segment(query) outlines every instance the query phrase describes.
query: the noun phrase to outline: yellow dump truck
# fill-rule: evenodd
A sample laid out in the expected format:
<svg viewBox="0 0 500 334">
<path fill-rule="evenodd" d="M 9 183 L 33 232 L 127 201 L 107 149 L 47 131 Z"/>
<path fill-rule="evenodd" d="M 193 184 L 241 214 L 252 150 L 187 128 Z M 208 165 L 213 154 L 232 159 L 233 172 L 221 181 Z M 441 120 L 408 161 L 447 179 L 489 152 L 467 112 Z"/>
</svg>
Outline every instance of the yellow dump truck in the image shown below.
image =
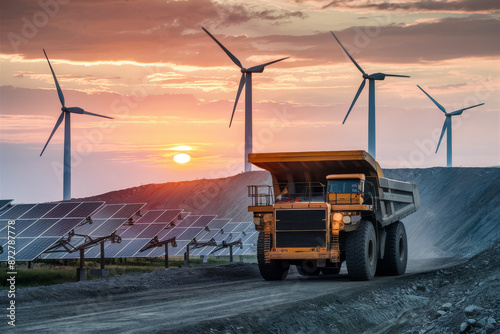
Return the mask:
<svg viewBox="0 0 500 334">
<path fill-rule="evenodd" d="M 272 173 L 272 185 L 253 185 L 248 188 L 251 204 L 248 211 L 253 212 L 255 228 L 259 233 L 257 249 L 259 269 L 265 280 L 281 280 L 286 278 L 291 264 L 296 266 L 301 275 L 338 274 L 345 260 L 350 279 L 355 280 L 371 280 L 376 273 L 382 275 L 402 275 L 406 270 L 408 246 L 405 228 L 401 219 L 417 210 L 420 204 L 419 192 L 416 184 L 385 178 L 379 165 L 366 151 L 337 151 L 325 152 L 263 153 L 249 154 L 249 162 Z"/>
</svg>

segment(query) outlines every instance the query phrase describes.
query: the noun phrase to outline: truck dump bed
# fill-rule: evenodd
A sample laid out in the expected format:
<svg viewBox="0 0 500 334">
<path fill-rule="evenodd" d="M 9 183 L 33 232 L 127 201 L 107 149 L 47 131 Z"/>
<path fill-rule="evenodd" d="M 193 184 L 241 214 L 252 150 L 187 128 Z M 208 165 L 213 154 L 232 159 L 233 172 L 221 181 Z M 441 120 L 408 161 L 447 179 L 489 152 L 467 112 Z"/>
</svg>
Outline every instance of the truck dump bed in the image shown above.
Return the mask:
<svg viewBox="0 0 500 334">
<path fill-rule="evenodd" d="M 325 183 L 327 175 L 334 174 L 347 174 L 360 173 L 365 174 L 366 178 L 374 184 L 376 191 L 377 208 L 376 213 L 378 222 L 383 226 L 399 220 L 417 210 L 420 204 L 420 200 L 417 185 L 413 183 L 398 181 L 385 178 L 379 164 L 365 151 L 320 151 L 316 152 L 257 153 L 249 154 L 248 161 L 256 166 L 271 172 L 274 188 L 274 197 L 280 194 L 278 184 L 288 183 L 313 182 Z"/>
</svg>

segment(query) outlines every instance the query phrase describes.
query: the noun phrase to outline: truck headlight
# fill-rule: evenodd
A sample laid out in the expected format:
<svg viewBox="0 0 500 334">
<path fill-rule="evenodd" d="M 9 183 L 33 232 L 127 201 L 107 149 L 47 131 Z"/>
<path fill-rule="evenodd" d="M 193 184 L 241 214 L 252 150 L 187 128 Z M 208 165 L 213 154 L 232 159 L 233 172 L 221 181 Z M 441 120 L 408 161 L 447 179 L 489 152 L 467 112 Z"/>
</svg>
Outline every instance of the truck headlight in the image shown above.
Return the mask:
<svg viewBox="0 0 500 334">
<path fill-rule="evenodd" d="M 344 216 L 342 220 L 344 223 L 345 224 L 350 224 L 351 222 L 351 217 L 349 216 Z"/>
<path fill-rule="evenodd" d="M 341 222 L 343 219 L 343 214 L 338 212 L 333 215 L 333 220 L 339 222 Z"/>
<path fill-rule="evenodd" d="M 263 220 L 265 223 L 269 223 L 272 222 L 273 218 L 273 215 L 271 214 L 266 214 L 263 216 Z"/>
</svg>

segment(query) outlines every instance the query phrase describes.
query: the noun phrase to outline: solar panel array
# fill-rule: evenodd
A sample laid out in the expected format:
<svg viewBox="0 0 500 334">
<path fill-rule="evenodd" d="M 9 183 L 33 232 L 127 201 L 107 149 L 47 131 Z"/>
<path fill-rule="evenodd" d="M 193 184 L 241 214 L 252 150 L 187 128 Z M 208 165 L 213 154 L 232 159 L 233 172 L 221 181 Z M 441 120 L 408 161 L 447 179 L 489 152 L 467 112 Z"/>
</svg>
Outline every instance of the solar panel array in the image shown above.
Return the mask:
<svg viewBox="0 0 500 334">
<path fill-rule="evenodd" d="M 4 252 L 0 256 L 0 261 L 8 261 L 7 245 L 8 241 L 8 230 L 7 226 L 8 222 L 14 220 L 13 228 L 11 231 L 15 232 L 15 245 L 10 245 L 15 247 L 15 259 L 18 261 L 31 261 L 36 258 L 48 248 L 55 244 L 59 239 L 80 224 L 95 211 L 105 203 L 103 202 L 62 202 L 58 203 L 28 204 L 20 204 L 14 205 L 0 213 L 0 245 L 4 248 Z"/>
<path fill-rule="evenodd" d="M 76 248 L 88 242 L 88 237 L 93 239 L 109 236 L 113 233 L 121 237 L 122 243 L 105 242 L 105 258 L 126 257 L 154 257 L 165 256 L 165 247 L 153 247 L 141 252 L 147 245 L 151 245 L 155 240 L 161 243 L 174 237 L 176 238 L 177 247 L 169 246 L 169 256 L 182 256 L 186 251 L 186 246 L 194 240 L 200 243 L 214 241 L 219 245 L 224 241 L 228 243 L 241 239 L 244 248 L 233 247 L 233 255 L 248 255 L 255 254 L 258 233 L 254 230 L 253 223 L 232 222 L 228 219 L 216 219 L 216 215 L 192 215 L 179 209 L 151 210 L 142 215 L 136 215 L 146 204 L 104 204 L 104 202 L 68 202 L 10 205 L 12 200 L 0 200 L 0 245 L 4 247 L 4 253 L 0 255 L 0 261 L 7 261 L 7 225 L 10 220 L 15 220 L 16 244 L 16 261 L 30 261 L 40 257 L 44 259 L 79 259 L 79 252 L 69 252 L 62 245 L 61 240 L 69 241 L 70 245 Z M 216 246 L 205 246 L 198 248 L 190 248 L 190 256 L 225 256 L 229 255 L 229 248 L 223 248 L 214 253 Z M 85 258 L 100 258 L 100 247 L 91 247 L 85 250 Z M 58 252 L 43 253 L 49 249 Z"/>
<path fill-rule="evenodd" d="M 10 199 L 5 199 L 7 200 L 0 200 L 0 212 L 9 207 L 7 206 L 14 200 Z"/>
<path fill-rule="evenodd" d="M 223 232 L 217 241 L 218 245 L 224 241 L 227 243 L 231 243 L 241 239 L 242 244 L 242 248 L 238 247 L 233 247 L 233 255 L 245 255 L 256 254 L 256 245 L 258 236 L 258 232 L 255 231 L 254 224 L 250 222 L 230 222 L 224 227 Z M 226 256 L 230 255 L 230 248 L 224 248 L 212 254 L 218 256 Z"/>
<path fill-rule="evenodd" d="M 84 244 L 87 236 L 95 239 L 96 238 L 108 236 L 119 229 L 126 223 L 145 206 L 145 203 L 134 203 L 132 204 L 108 204 L 104 205 L 97 211 L 91 215 L 91 222 L 93 223 L 88 222 L 79 226 L 74 229 L 74 234 L 69 241 L 72 246 L 76 248 Z M 68 253 L 65 248 L 62 246 L 54 250 L 57 251 L 42 255 L 44 259 L 64 259 L 79 258 L 79 252 Z M 93 247 L 86 251 L 89 252 L 95 252 L 95 248 L 98 250 L 96 257 L 100 254 L 100 247 Z"/>
<path fill-rule="evenodd" d="M 177 247 L 173 247 L 169 244 L 169 256 L 182 256 L 186 250 L 186 246 L 194 239 L 198 237 L 216 217 L 215 215 L 189 215 L 182 220 L 178 225 L 171 229 L 162 231 L 157 237 L 159 242 L 165 241 L 175 237 L 176 241 Z M 140 256 L 154 257 L 163 256 L 165 253 L 164 247 L 158 247 L 149 252 L 148 253 Z"/>
</svg>

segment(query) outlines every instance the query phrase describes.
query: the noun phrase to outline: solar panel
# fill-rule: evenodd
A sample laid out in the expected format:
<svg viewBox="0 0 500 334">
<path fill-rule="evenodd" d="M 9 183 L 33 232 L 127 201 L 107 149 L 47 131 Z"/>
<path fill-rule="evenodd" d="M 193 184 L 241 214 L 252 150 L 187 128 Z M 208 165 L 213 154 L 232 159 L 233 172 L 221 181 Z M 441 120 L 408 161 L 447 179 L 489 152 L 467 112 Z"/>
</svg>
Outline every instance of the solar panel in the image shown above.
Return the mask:
<svg viewBox="0 0 500 334">
<path fill-rule="evenodd" d="M 104 204 L 104 202 L 83 202 L 66 216 L 68 218 L 83 217 L 87 217 L 89 216 Z"/>
<path fill-rule="evenodd" d="M 202 230 L 203 232 L 203 228 L 202 228 L 193 227 L 189 228 L 176 239 L 176 240 L 180 240 L 184 241 L 184 240 L 188 241 L 192 241 Z"/>
<path fill-rule="evenodd" d="M 134 203 L 132 204 L 127 204 L 111 217 L 112 218 L 128 218 L 132 216 L 146 205 L 143 203 Z"/>
<path fill-rule="evenodd" d="M 191 227 L 205 227 L 217 216 L 215 215 L 203 215 L 192 224 Z"/>
<path fill-rule="evenodd" d="M 123 232 L 119 234 L 118 235 L 123 239 L 133 239 L 148 227 L 148 225 L 144 224 L 136 224 L 138 225 L 133 225 L 131 226 Z"/>
<path fill-rule="evenodd" d="M 225 233 L 229 233 L 233 231 L 239 224 L 240 223 L 234 222 L 230 222 L 224 226 L 223 231 Z"/>
<path fill-rule="evenodd" d="M 158 222 L 162 222 L 169 223 L 173 221 L 181 214 L 182 210 L 177 210 L 179 209 L 174 210 L 170 209 L 171 210 L 165 210 L 165 212 L 155 221 Z"/>
<path fill-rule="evenodd" d="M 53 225 L 40 236 L 45 237 L 58 237 L 60 238 L 73 229 L 80 223 L 81 223 L 82 219 L 80 218 L 65 218 L 58 221 L 58 222 Z"/>
<path fill-rule="evenodd" d="M 122 208 L 123 208 L 124 204 L 106 204 L 98 211 L 92 215 L 92 218 L 110 218 L 115 214 Z"/>
<path fill-rule="evenodd" d="M 186 251 L 186 247 L 189 243 L 191 241 L 184 240 L 186 241 L 177 241 L 177 247 L 170 249 L 169 247 L 169 255 L 176 256 L 183 255 Z"/>
<path fill-rule="evenodd" d="M 34 219 L 31 219 L 27 220 L 16 220 L 15 225 L 14 224 L 16 235 L 18 235 L 23 231 L 33 224 L 36 220 Z M 5 227 L 3 228 L 6 228 L 8 220 L 2 220 L 7 223 L 4 224 L 6 225 L 1 224 Z"/>
<path fill-rule="evenodd" d="M 149 250 L 150 252 L 145 256 L 150 257 L 160 257 L 165 255 L 165 250 L 164 246 L 160 246 L 162 247 L 156 247 Z M 171 246 L 173 245 L 169 244 L 168 246 L 169 252 L 169 256 L 171 253 L 175 253 L 177 250 L 178 249 Z M 148 250 L 147 249 L 144 253 L 148 252 Z M 171 251 L 174 250 L 176 251 Z"/>
<path fill-rule="evenodd" d="M 0 220 L 0 236 L 2 235 L 1 232 L 5 229 L 6 229 L 8 222 L 8 220 Z M 5 233 L 7 233 L 6 231 Z"/>
<path fill-rule="evenodd" d="M 105 255 L 108 259 L 109 258 L 117 257 L 117 254 L 131 242 L 133 240 L 122 240 L 122 242 L 120 243 L 112 243 L 108 244 L 105 248 Z M 99 251 L 98 255 L 99 253 L 100 255 L 100 249 Z M 93 248 L 97 248 L 99 247 L 95 247 Z"/>
<path fill-rule="evenodd" d="M 92 224 L 88 221 L 87 221 L 83 224 L 81 226 L 77 226 L 74 231 L 76 235 L 77 234 L 86 235 L 90 235 L 92 231 L 93 231 L 100 227 L 105 221 L 106 223 L 106 219 L 91 219 Z"/>
<path fill-rule="evenodd" d="M 151 210 L 147 212 L 141 217 L 141 218 L 137 220 L 136 224 L 148 224 L 152 223 L 160 217 L 164 212 L 163 210 Z"/>
<path fill-rule="evenodd" d="M 35 238 L 39 236 L 44 232 L 53 226 L 58 220 L 59 219 L 39 219 L 34 223 L 32 224 L 22 232 L 17 234 L 17 237 L 28 237 Z"/>
<path fill-rule="evenodd" d="M 16 205 L 10 210 L 5 212 L 2 216 L 9 217 L 17 216 L 19 217 L 23 216 L 31 219 L 17 219 L 14 226 L 16 229 L 16 260 L 23 261 L 30 261 L 36 258 L 48 248 L 52 246 L 59 240 L 66 235 L 84 220 L 85 216 L 99 208 L 105 202 L 63 202 L 61 203 L 52 203 L 32 204 Z M 69 215 L 73 218 L 63 218 Z"/>
<path fill-rule="evenodd" d="M 175 226 L 177 227 L 189 227 L 195 223 L 201 216 L 199 215 L 190 215 L 183 219 L 180 223 Z"/>
<path fill-rule="evenodd" d="M 16 255 L 15 257 L 17 261 L 21 261 L 21 258 L 18 258 L 18 253 L 26 246 L 35 239 L 29 238 L 20 238 L 16 237 L 15 243 L 14 248 L 15 246 Z M 7 261 L 8 259 L 9 252 L 5 250 L 8 250 L 7 243 L 7 239 L 3 239 L 3 242 L 2 247 L 4 248 L 4 252 L 0 255 L 0 261 Z"/>
<path fill-rule="evenodd" d="M 217 230 L 213 229 L 209 231 L 203 231 L 198 235 L 197 240 L 199 242 L 205 242 L 209 241 L 217 235 L 220 231 L 221 230 Z"/>
<path fill-rule="evenodd" d="M 21 218 L 23 219 L 38 218 L 42 217 L 51 210 L 56 207 L 59 203 L 41 203 L 43 204 L 38 204 L 30 210 L 20 217 Z"/>
<path fill-rule="evenodd" d="M 1 214 L 0 219 L 17 219 L 24 214 L 29 210 L 33 208 L 36 204 L 16 204 L 18 205 L 14 205 L 9 209 Z"/>
<path fill-rule="evenodd" d="M 175 237 L 176 239 L 188 229 L 186 228 L 180 227 L 177 227 L 170 229 L 163 232 L 158 235 L 159 242 L 160 241 L 164 241 Z"/>
<path fill-rule="evenodd" d="M 115 219 L 117 218 L 111 218 L 103 221 L 105 222 L 103 223 L 91 232 L 89 235 L 95 237 L 102 237 L 111 235 L 111 234 L 119 229 L 127 220 L 128 219 L 121 218 Z M 85 233 L 80 233 L 83 234 Z"/>
<path fill-rule="evenodd" d="M 144 231 L 137 236 L 137 238 L 145 238 L 149 240 L 153 238 L 158 235 L 158 233 L 164 229 L 167 225 L 165 223 L 159 224 L 156 223 L 149 225 Z"/>
<path fill-rule="evenodd" d="M 123 247 L 121 251 L 116 254 L 116 257 L 135 257 L 133 256 L 148 243 L 150 239 L 134 239 L 129 242 L 126 246 L 127 247 Z M 145 254 L 141 255 L 145 257 Z"/>
<path fill-rule="evenodd" d="M 108 236 L 119 229 L 133 217 L 124 217 L 125 213 L 132 212 L 132 215 L 139 211 L 145 204 L 137 204 L 108 204 L 99 208 L 95 213 L 91 214 L 92 224 L 86 223 L 74 228 L 74 234 L 88 236 L 95 238 Z M 60 247 L 56 250 L 62 251 L 44 255 L 44 258 L 57 258 L 62 259 L 75 258 L 79 258 L 79 252 L 66 253 L 64 247 Z M 86 250 L 85 256 L 96 257 L 100 257 L 100 247 L 95 246 Z M 80 237 L 72 237 L 70 243 L 73 247 L 77 247 L 83 245 L 85 239 Z M 79 207 L 70 213 L 71 216 L 77 212 L 81 214 L 87 214 L 91 207 L 93 206 L 89 205 L 85 207 Z M 121 230 L 124 231 L 130 227 L 126 226 Z M 110 218 L 110 217 L 120 216 L 123 218 Z M 95 202 L 86 202 L 90 204 Z"/>
<path fill-rule="evenodd" d="M 242 232 L 251 224 L 253 223 L 240 223 L 230 232 Z"/>
<path fill-rule="evenodd" d="M 61 202 L 63 203 L 58 203 L 60 204 L 45 215 L 41 217 L 45 218 L 63 218 L 67 216 L 70 212 L 78 206 L 81 204 L 78 202 Z"/>
<path fill-rule="evenodd" d="M 230 222 L 230 219 L 213 219 L 208 225 L 209 228 L 212 229 L 218 230 L 223 229 L 223 228 L 226 224 Z"/>
<path fill-rule="evenodd" d="M 10 204 L 13 200 L 11 199 L 6 199 L 4 200 L 0 200 L 0 210 L 2 210 Z"/>
<path fill-rule="evenodd" d="M 27 246 L 18 251 L 16 246 L 16 261 L 31 261 L 37 257 L 47 249 L 56 243 L 61 237 L 40 237 L 35 239 L 29 238 L 16 238 L 16 245 L 20 239 L 26 239 L 26 241 L 32 240 Z"/>
</svg>

